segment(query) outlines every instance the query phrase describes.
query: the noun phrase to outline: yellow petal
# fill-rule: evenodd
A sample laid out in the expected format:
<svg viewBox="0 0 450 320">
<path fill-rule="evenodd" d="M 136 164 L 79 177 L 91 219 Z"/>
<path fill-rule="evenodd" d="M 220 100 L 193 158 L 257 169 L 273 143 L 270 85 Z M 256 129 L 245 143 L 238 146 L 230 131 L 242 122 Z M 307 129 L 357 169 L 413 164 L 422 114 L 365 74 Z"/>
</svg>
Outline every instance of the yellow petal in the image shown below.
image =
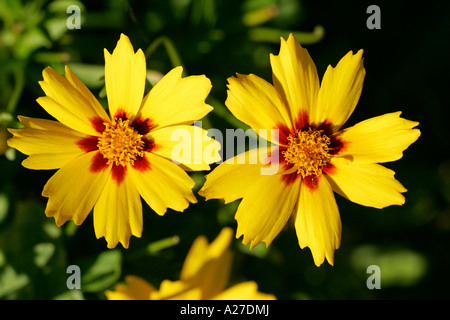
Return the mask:
<svg viewBox="0 0 450 320">
<path fill-rule="evenodd" d="M 58 169 L 62 167 L 80 155 L 85 152 L 78 152 L 66 153 L 57 153 L 37 154 L 31 155 L 22 161 L 22 164 L 25 168 L 37 170 L 45 170 Z"/>
<path fill-rule="evenodd" d="M 276 300 L 275 296 L 271 294 L 262 293 L 258 291 L 258 286 L 256 282 L 250 281 L 246 281 L 248 282 L 243 282 L 235 285 L 222 292 L 213 298 L 216 300 Z"/>
<path fill-rule="evenodd" d="M 197 126 L 178 125 L 176 126 L 171 126 L 158 129 L 151 131 L 151 136 L 154 140 L 157 147 L 152 152 L 170 160 L 177 164 L 181 164 L 190 170 L 210 170 L 209 164 L 222 160 L 219 153 L 221 147 L 219 142 L 207 136 L 207 131 Z"/>
<path fill-rule="evenodd" d="M 154 287 L 143 279 L 139 277 L 130 275 L 125 277 L 126 285 L 122 284 L 115 285 L 115 291 L 109 290 L 105 291 L 105 294 L 108 300 L 149 300 L 151 293 L 157 291 Z"/>
<path fill-rule="evenodd" d="M 213 242 L 209 245 L 205 236 L 201 236 L 197 237 L 192 245 L 184 262 L 181 274 L 180 279 L 186 280 L 196 274 L 200 269 L 203 264 L 207 261 L 212 259 L 216 259 L 222 256 L 226 251 L 229 247 L 232 239 L 233 233 L 232 228 L 224 228 Z"/>
<path fill-rule="evenodd" d="M 294 183 L 288 185 L 283 182 L 281 175 L 268 175 L 262 177 L 255 183 L 251 187 L 245 194 L 239 206 L 235 216 L 238 225 L 236 234 L 237 238 L 244 234 L 243 241 L 246 246 L 249 242 L 251 249 L 261 242 L 265 242 L 267 247 L 283 228 L 293 211 L 299 196 L 300 184 L 301 179 L 297 179 Z"/>
<path fill-rule="evenodd" d="M 105 110 L 92 93 L 84 84 L 71 70 L 68 66 L 65 66 L 65 76 L 69 83 L 88 100 L 91 106 L 92 111 L 94 111 L 97 116 L 103 119 L 108 119 L 108 116 Z"/>
<path fill-rule="evenodd" d="M 354 56 L 352 50 L 344 56 L 339 62 L 335 68 L 328 66 L 323 78 L 319 92 L 317 102 L 317 107 L 312 110 L 311 117 L 311 122 L 321 123 L 327 120 L 332 123 L 334 131 L 337 131 L 347 120 L 353 112 L 358 102 L 362 90 L 364 78 L 366 73 L 363 64 L 363 50 L 359 50 Z"/>
<path fill-rule="evenodd" d="M 162 280 L 159 291 L 153 292 L 150 296 L 150 300 L 202 300 L 202 293 L 200 288 L 191 286 L 190 283 L 183 281 L 178 281 Z"/>
<path fill-rule="evenodd" d="M 152 153 L 145 153 L 150 165 L 150 169 L 142 170 L 132 167 L 126 173 L 131 175 L 136 186 L 141 196 L 154 211 L 159 215 L 164 215 L 168 207 L 177 211 L 183 211 L 189 206 L 189 202 L 196 204 L 197 200 L 192 192 L 195 183 L 184 170 L 170 161 Z"/>
<path fill-rule="evenodd" d="M 97 238 L 104 237 L 107 242 L 108 248 L 114 248 L 119 241 L 124 248 L 128 248 L 129 242 L 129 238 L 133 235 L 137 237 L 141 237 L 143 224 L 141 198 L 133 181 L 127 173 L 124 179 L 119 185 L 114 179 L 108 179 L 106 184 L 94 208 L 94 214 L 93 218 L 95 233 Z"/>
<path fill-rule="evenodd" d="M 109 110 L 111 117 L 115 116 L 118 110 L 123 110 L 132 113 L 133 115 L 137 114 L 144 96 L 146 73 L 146 63 L 144 54 L 140 48 L 135 54 L 132 44 L 126 35 L 122 34 L 112 54 L 110 54 L 105 48 L 104 52 L 105 62 L 105 84 Z"/>
<path fill-rule="evenodd" d="M 182 78 L 182 67 L 176 67 L 164 76 L 150 91 L 145 98 L 140 112 L 144 118 L 151 118 L 156 127 L 154 128 L 180 124 L 191 124 L 195 121 L 201 119 L 213 109 L 213 108 L 204 102 L 212 87 L 210 80 L 203 75 L 199 76 L 191 76 Z"/>
<path fill-rule="evenodd" d="M 223 290 L 228 282 L 231 266 L 232 257 L 229 248 L 233 234 L 232 228 L 224 228 L 218 236 L 212 243 L 208 245 L 204 237 L 197 238 L 187 256 L 183 266 L 180 279 L 190 284 L 191 287 L 197 287 L 201 289 L 203 299 L 209 299 Z"/>
<path fill-rule="evenodd" d="M 210 299 L 224 290 L 228 282 L 230 272 L 231 268 L 232 256 L 230 251 L 228 250 L 222 253 L 222 255 L 213 259 L 209 259 L 203 264 L 198 273 L 197 273 L 186 281 L 192 285 L 201 289 L 203 299 Z"/>
<path fill-rule="evenodd" d="M 91 121 L 96 118 L 100 118 L 106 121 L 108 117 L 101 105 L 76 76 L 70 71 L 69 67 L 66 67 L 66 76 L 61 75 L 49 67 L 43 69 L 43 81 L 38 82 L 46 95 L 37 99 L 37 102 L 52 116 L 65 125 L 75 130 L 92 135 L 98 135 L 93 126 Z"/>
<path fill-rule="evenodd" d="M 190 248 L 185 260 L 183 264 L 183 267 L 181 272 L 180 279 L 184 280 L 188 279 L 196 274 L 200 269 L 204 263 L 207 258 L 207 253 L 209 244 L 207 238 L 204 236 L 198 236 L 194 241 Z"/>
<path fill-rule="evenodd" d="M 213 199 L 224 199 L 225 203 L 229 203 L 242 198 L 249 188 L 262 177 L 263 170 L 269 170 L 270 166 L 266 164 L 265 158 L 268 153 L 267 148 L 257 148 L 241 154 L 222 163 L 206 176 L 206 180 L 203 186 L 199 192 L 200 195 L 206 198 L 206 200 Z"/>
<path fill-rule="evenodd" d="M 291 33 L 287 41 L 281 38 L 281 45 L 279 55 L 270 54 L 270 59 L 273 75 L 273 82 L 276 89 L 286 103 L 290 111 L 292 124 L 296 121 L 301 111 L 306 111 L 308 115 L 315 108 L 317 96 L 319 91 L 319 81 L 316 67 L 307 50 L 302 47 Z"/>
<path fill-rule="evenodd" d="M 85 152 L 76 144 L 85 135 L 69 128 L 58 122 L 44 119 L 36 119 L 19 116 L 19 119 L 24 126 L 22 129 L 8 129 L 15 136 L 8 140 L 8 145 L 16 149 L 25 154 L 31 155 L 22 162 L 25 168 L 34 169 L 58 169 L 71 160 Z"/>
<path fill-rule="evenodd" d="M 411 129 L 419 124 L 418 122 L 410 121 L 400 117 L 401 112 L 394 112 L 369 119 L 361 122 L 341 132 L 340 136 L 344 142 L 345 146 L 339 155 L 355 162 L 378 163 L 399 160 L 403 155 L 403 151 L 416 141 L 420 135 L 419 129 Z"/>
<path fill-rule="evenodd" d="M 104 187 L 109 176 L 110 170 L 109 168 L 95 172 L 91 172 L 91 166 L 93 159 L 97 152 L 88 152 L 72 160 L 56 172 L 48 181 L 44 187 L 42 195 L 49 198 L 45 212 L 48 217 L 54 217 L 57 225 L 60 226 L 69 220 L 73 220 L 78 226 L 82 223 L 97 201 Z"/>
<path fill-rule="evenodd" d="M 378 208 L 383 208 L 390 205 L 403 205 L 405 200 L 401 193 L 408 191 L 394 177 L 395 172 L 378 164 L 364 163 L 355 163 L 343 158 L 333 158 L 332 163 L 336 168 L 335 173 L 326 176 L 332 186 L 334 191 L 345 197 L 351 201 L 363 205 Z"/>
<path fill-rule="evenodd" d="M 289 113 L 279 94 L 272 85 L 263 79 L 253 74 L 247 75 L 237 74 L 237 77 L 228 77 L 228 88 L 227 97 L 225 104 L 234 116 L 241 121 L 249 126 L 258 133 L 261 128 L 265 130 L 278 127 L 279 124 L 290 124 L 290 118 Z"/>
<path fill-rule="evenodd" d="M 300 248 L 310 247 L 316 266 L 320 266 L 326 259 L 332 266 L 334 262 L 334 251 L 339 248 L 340 244 L 342 226 L 338 209 L 332 189 L 325 178 L 321 176 L 316 188 L 312 189 L 305 184 L 302 184 L 301 190 L 295 217 L 295 227 Z"/>
</svg>

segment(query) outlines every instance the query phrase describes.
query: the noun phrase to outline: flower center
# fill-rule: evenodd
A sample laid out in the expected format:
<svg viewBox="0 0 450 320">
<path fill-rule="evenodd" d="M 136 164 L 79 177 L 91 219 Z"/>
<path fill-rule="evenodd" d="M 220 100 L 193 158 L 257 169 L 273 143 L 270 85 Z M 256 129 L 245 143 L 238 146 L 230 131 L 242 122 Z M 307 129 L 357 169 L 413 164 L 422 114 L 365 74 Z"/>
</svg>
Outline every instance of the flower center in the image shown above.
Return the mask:
<svg viewBox="0 0 450 320">
<path fill-rule="evenodd" d="M 303 178 L 310 175 L 320 175 L 322 172 L 322 168 L 328 164 L 331 158 L 329 152 L 330 138 L 323 133 L 323 130 L 314 130 L 310 128 L 308 131 L 299 131 L 288 136 L 289 145 L 286 150 L 281 152 L 287 162 L 293 164 L 297 169 L 297 174 L 301 174 Z"/>
<path fill-rule="evenodd" d="M 97 146 L 104 157 L 108 159 L 107 165 L 113 163 L 118 166 L 119 165 L 125 166 L 128 165 L 133 165 L 137 157 L 141 157 L 145 154 L 143 153 L 144 141 L 140 138 L 142 137 L 134 128 L 129 126 L 129 120 L 122 121 L 122 118 L 116 118 L 110 123 L 105 123 L 105 129 L 98 141 Z"/>
</svg>

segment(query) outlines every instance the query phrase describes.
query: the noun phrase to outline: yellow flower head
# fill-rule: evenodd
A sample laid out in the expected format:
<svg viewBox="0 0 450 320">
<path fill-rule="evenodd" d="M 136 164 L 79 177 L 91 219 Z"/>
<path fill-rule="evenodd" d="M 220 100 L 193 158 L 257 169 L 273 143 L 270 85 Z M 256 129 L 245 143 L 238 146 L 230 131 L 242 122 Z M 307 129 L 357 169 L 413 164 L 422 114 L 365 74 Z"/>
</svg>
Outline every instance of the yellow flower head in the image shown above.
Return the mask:
<svg viewBox="0 0 450 320">
<path fill-rule="evenodd" d="M 233 231 L 229 228 L 224 228 L 215 240 L 209 244 L 204 236 L 199 236 L 194 242 L 184 262 L 179 281 L 175 281 L 163 280 L 158 290 L 141 278 L 134 276 L 128 276 L 125 278 L 127 285 L 120 284 L 116 285 L 115 291 L 106 290 L 105 294 L 109 300 L 166 300 L 170 299 L 181 300 L 272 300 L 276 298 L 274 295 L 258 292 L 256 283 L 252 281 L 243 282 L 227 288 L 231 265 L 232 256 L 229 247 L 232 239 Z"/>
<path fill-rule="evenodd" d="M 80 226 L 92 209 L 96 238 L 105 237 L 109 248 L 114 248 L 119 241 L 127 249 L 131 235 L 140 237 L 143 229 L 141 196 L 157 214 L 163 215 L 168 208 L 181 211 L 197 201 L 192 191 L 194 182 L 183 169 L 198 170 L 209 170 L 209 164 L 220 159 L 218 154 L 202 161 L 191 161 L 203 157 L 192 152 L 192 158 L 174 158 L 171 152 L 176 142 L 171 139 L 173 131 L 183 130 L 190 134 L 199 134 L 203 139 L 202 147 L 194 149 L 202 153 L 204 146 L 219 144 L 215 140 L 205 138 L 204 130 L 191 124 L 210 112 L 212 107 L 204 103 L 212 84 L 205 76 L 190 76 L 182 79 L 182 67 L 176 67 L 160 80 L 145 97 L 146 63 L 142 49 L 135 52 L 128 37 L 122 34 L 112 55 L 105 48 L 105 83 L 108 102 L 109 116 L 87 87 L 66 66 L 64 77 L 49 67 L 43 70 L 43 80 L 40 84 L 46 96 L 38 98 L 37 102 L 58 121 L 31 118 L 18 116 L 25 128 L 9 130 L 15 136 L 8 141 L 8 145 L 30 156 L 23 161 L 24 167 L 32 169 L 59 169 L 47 182 L 41 195 L 49 198 L 45 212 L 47 216 L 55 218 L 55 223 L 60 226 L 70 219 Z"/>
<path fill-rule="evenodd" d="M 420 131 L 414 128 L 419 123 L 400 118 L 401 112 L 387 114 L 366 120 L 344 130 L 339 130 L 353 112 L 360 96 L 365 75 L 361 50 L 354 54 L 350 52 L 341 59 L 335 68 L 329 66 L 320 85 L 316 68 L 307 50 L 302 48 L 291 33 L 287 41 L 282 38 L 279 55 L 270 55 L 273 77 L 273 85 L 255 75 L 239 75 L 228 78 L 228 94 L 226 105 L 233 115 L 256 131 L 275 129 L 277 134 L 270 139 L 272 146 L 267 150 L 260 147 L 221 164 L 209 174 L 200 194 L 207 198 L 224 198 L 226 203 L 243 198 L 236 213 L 237 237 L 243 236 L 243 243 L 253 247 L 261 242 L 271 243 L 292 215 L 300 248 L 310 247 L 316 266 L 321 265 L 326 258 L 331 265 L 334 260 L 334 251 L 340 246 L 341 232 L 341 222 L 333 191 L 356 203 L 377 208 L 403 204 L 405 188 L 394 178 L 394 172 L 378 164 L 401 159 L 404 150 L 420 137 Z M 243 164 L 242 159 L 247 159 L 257 153 L 264 160 L 254 164 Z M 262 169 L 275 164 L 279 169 L 273 174 L 261 174 Z"/>
</svg>

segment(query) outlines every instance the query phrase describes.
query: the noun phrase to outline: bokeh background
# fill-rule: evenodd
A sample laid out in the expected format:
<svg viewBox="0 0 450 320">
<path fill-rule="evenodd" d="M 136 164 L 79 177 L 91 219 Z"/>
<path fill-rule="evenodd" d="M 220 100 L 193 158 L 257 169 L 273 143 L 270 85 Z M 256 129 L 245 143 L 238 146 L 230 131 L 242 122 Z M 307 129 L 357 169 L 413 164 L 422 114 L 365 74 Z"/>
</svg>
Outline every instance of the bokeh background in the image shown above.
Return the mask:
<svg viewBox="0 0 450 320">
<path fill-rule="evenodd" d="M 212 80 L 213 88 L 207 102 L 216 109 L 203 120 L 203 128 L 247 128 L 229 114 L 224 105 L 226 97 L 226 79 L 236 73 L 254 73 L 271 82 L 269 53 L 278 53 L 280 35 L 286 38 L 291 31 L 314 58 L 320 78 L 329 64 L 334 65 L 349 51 L 363 49 L 367 74 L 360 101 L 347 126 L 371 117 L 400 110 L 403 117 L 420 122 L 421 137 L 404 154 L 402 160 L 386 164 L 407 189 L 405 205 L 378 210 L 357 205 L 336 195 L 343 225 L 341 248 L 335 252 L 335 266 L 315 267 L 309 249 L 299 249 L 293 226 L 288 225 L 268 249 L 262 244 L 251 251 L 238 239 L 231 244 L 234 255 L 230 284 L 248 280 L 257 281 L 260 291 L 274 294 L 280 299 L 449 299 L 450 241 L 450 163 L 448 135 L 448 73 L 449 69 L 450 5 L 443 1 L 429 2 L 424 6 L 408 1 L 333 1 L 327 2 L 291 0 L 170 0 L 36 1 L 0 0 L 0 299 L 105 299 L 104 290 L 112 288 L 129 274 L 138 275 L 158 287 L 163 279 L 177 280 L 185 257 L 194 239 L 203 233 L 211 242 L 224 226 L 237 227 L 233 217 L 239 201 L 225 206 L 220 200 L 205 201 L 198 195 L 199 202 L 182 213 L 171 211 L 161 218 L 145 205 L 143 238 L 132 238 L 128 251 L 119 246 L 111 250 L 107 249 L 105 240 L 95 238 L 91 214 L 80 227 L 70 222 L 59 228 L 44 213 L 46 199 L 41 196 L 42 187 L 54 171 L 34 171 L 23 168 L 20 163 L 26 156 L 6 147 L 7 127 L 18 127 L 17 114 L 50 119 L 34 100 L 43 94 L 38 84 L 47 65 L 63 73 L 64 65 L 68 65 L 105 105 L 103 47 L 112 53 L 121 32 L 129 36 L 135 48 L 143 48 L 147 59 L 149 86 L 175 66 L 181 64 L 189 75 L 204 74 Z M 81 290 L 68 290 L 66 268 L 74 264 L 81 267 Z M 381 10 L 381 29 L 369 30 L 366 25 L 368 5 L 377 4 Z M 368 265 L 379 265 L 381 272 L 381 289 L 369 290 L 366 285 Z M 72 4 L 81 8 L 81 29 L 68 29 L 66 23 L 70 15 L 65 11 Z M 205 172 L 191 174 L 197 183 L 196 190 L 202 185 Z"/>
</svg>

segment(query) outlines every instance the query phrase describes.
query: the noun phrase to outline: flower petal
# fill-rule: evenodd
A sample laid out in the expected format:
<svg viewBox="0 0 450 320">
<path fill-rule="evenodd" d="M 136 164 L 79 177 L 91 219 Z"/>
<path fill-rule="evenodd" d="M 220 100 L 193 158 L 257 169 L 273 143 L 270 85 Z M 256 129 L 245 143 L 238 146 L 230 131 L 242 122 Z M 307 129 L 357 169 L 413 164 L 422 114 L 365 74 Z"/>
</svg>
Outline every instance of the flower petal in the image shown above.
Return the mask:
<svg viewBox="0 0 450 320">
<path fill-rule="evenodd" d="M 77 141 L 84 137 L 85 135 L 69 128 L 59 122 L 42 119 L 36 119 L 19 116 L 19 119 L 24 126 L 22 129 L 8 129 L 15 136 L 7 141 L 9 146 L 15 148 L 21 152 L 30 156 L 22 162 L 25 167 L 31 169 L 58 169 L 71 160 L 85 152 L 77 146 Z"/>
<path fill-rule="evenodd" d="M 237 77 L 228 77 L 228 94 L 225 103 L 228 108 L 235 117 L 249 126 L 258 133 L 260 129 L 271 129 L 277 127 L 278 123 L 290 124 L 290 119 L 289 112 L 276 89 L 269 83 L 263 79 L 253 74 L 247 75 L 237 74 Z"/>
<path fill-rule="evenodd" d="M 125 277 L 126 285 L 120 284 L 115 285 L 115 291 L 107 290 L 106 289 L 105 294 L 108 300 L 149 300 L 151 293 L 157 291 L 154 287 L 143 279 L 139 277 L 130 275 Z"/>
<path fill-rule="evenodd" d="M 229 247 L 233 236 L 233 232 L 231 228 L 224 228 L 214 241 L 208 245 L 206 238 L 203 236 L 198 237 L 194 242 L 185 260 L 181 273 L 180 279 L 189 283 L 191 287 L 197 287 L 201 288 L 203 299 L 209 299 L 223 290 L 228 282 L 231 266 L 232 256 Z"/>
<path fill-rule="evenodd" d="M 334 173 L 327 175 L 327 179 L 331 183 L 333 190 L 353 202 L 366 206 L 381 208 L 392 205 L 403 205 L 405 200 L 401 193 L 408 191 L 394 177 L 395 172 L 381 165 L 368 163 L 358 163 L 352 162 L 344 158 L 333 158 L 332 163 L 335 167 Z"/>
<path fill-rule="evenodd" d="M 181 280 L 187 280 L 197 274 L 201 268 L 208 260 L 217 259 L 224 256 L 230 245 L 233 236 L 233 232 L 231 228 L 223 228 L 222 230 L 215 240 L 209 245 L 206 236 L 199 236 L 196 238 L 189 251 L 184 262 L 180 277 Z M 228 278 L 227 274 L 226 278 Z"/>
<path fill-rule="evenodd" d="M 358 102 L 362 90 L 364 78 L 366 73 L 363 64 L 363 50 L 359 50 L 354 56 L 352 50 L 344 56 L 339 62 L 335 68 L 328 66 L 323 78 L 319 92 L 317 102 L 317 107 L 312 110 L 310 118 L 311 122 L 320 123 L 327 121 L 332 123 L 333 127 L 333 131 L 337 131 L 347 120 L 353 112 Z"/>
<path fill-rule="evenodd" d="M 107 95 L 109 111 L 112 118 L 115 117 L 118 110 L 123 110 L 132 113 L 133 115 L 137 114 L 144 96 L 146 73 L 146 63 L 144 54 L 140 48 L 135 54 L 132 44 L 126 35 L 122 34 L 112 54 L 110 54 L 105 48 L 104 52 L 105 62 L 105 84 Z"/>
<path fill-rule="evenodd" d="M 307 50 L 302 47 L 291 33 L 287 41 L 281 38 L 281 43 L 279 55 L 270 54 L 270 59 L 273 75 L 273 82 L 276 89 L 282 97 L 290 111 L 292 124 L 294 124 L 301 111 L 306 111 L 308 115 L 314 110 L 319 89 L 319 81 L 316 67 Z"/>
<path fill-rule="evenodd" d="M 163 280 L 160 285 L 159 291 L 151 293 L 150 299 L 153 300 L 202 300 L 203 298 L 201 288 L 196 287 L 192 287 L 189 282 L 181 281 L 177 281 Z"/>
<path fill-rule="evenodd" d="M 332 189 L 329 184 L 322 174 L 316 188 L 312 189 L 303 183 L 301 189 L 295 216 L 295 227 L 299 244 L 302 249 L 307 246 L 311 250 L 316 266 L 320 266 L 326 259 L 332 266 L 334 262 L 334 251 L 339 248 L 340 244 L 342 226 L 338 209 Z"/>
<path fill-rule="evenodd" d="M 151 132 L 151 136 L 154 140 L 156 146 L 152 152 L 170 160 L 177 164 L 181 164 L 186 168 L 190 170 L 210 170 L 209 164 L 222 160 L 219 153 L 221 146 L 219 142 L 207 136 L 207 131 L 197 126 L 177 125 L 157 129 Z"/>
<path fill-rule="evenodd" d="M 97 201 L 105 185 L 110 173 L 108 169 L 91 172 L 91 165 L 97 152 L 88 152 L 72 160 L 56 172 L 48 181 L 44 187 L 42 195 L 49 198 L 45 212 L 48 217 L 54 217 L 57 225 L 60 226 L 69 220 L 73 220 L 78 226 L 82 223 Z"/>
<path fill-rule="evenodd" d="M 203 186 L 199 192 L 200 195 L 206 198 L 206 200 L 213 199 L 224 199 L 225 203 L 229 203 L 244 197 L 245 194 L 252 185 L 262 177 L 262 170 L 267 170 L 268 166 L 264 158 L 267 154 L 267 148 L 259 148 L 248 151 L 226 161 L 218 166 L 210 173 L 206 176 L 206 180 Z"/>
<path fill-rule="evenodd" d="M 43 81 L 38 82 L 47 96 L 40 97 L 36 100 L 49 114 L 65 125 L 75 130 L 92 135 L 98 135 L 91 122 L 92 119 L 100 118 L 106 121 L 108 117 L 105 111 L 100 104 L 79 79 L 71 72 L 69 67 L 66 66 L 66 72 L 65 77 L 47 66 L 43 71 Z"/>
<path fill-rule="evenodd" d="M 141 237 L 143 225 L 142 209 L 142 205 L 139 193 L 130 176 L 126 175 L 124 179 L 120 184 L 109 178 L 94 208 L 94 214 L 93 218 L 96 237 L 99 238 L 104 237 L 108 244 L 108 248 L 114 248 L 119 241 L 124 248 L 128 248 L 129 242 L 129 238 L 133 235 L 137 237 Z"/>
<path fill-rule="evenodd" d="M 191 124 L 195 121 L 201 119 L 213 109 L 213 108 L 204 102 L 212 87 L 210 80 L 203 75 L 199 76 L 191 76 L 182 78 L 182 67 L 176 67 L 164 76 L 150 91 L 144 99 L 142 106 L 141 113 L 144 118 L 149 118 L 153 120 L 156 127 L 163 127 L 171 125 L 184 124 Z"/>
<path fill-rule="evenodd" d="M 276 300 L 275 296 L 271 294 L 262 293 L 258 291 L 258 286 L 256 282 L 252 281 L 246 281 L 248 282 L 243 282 L 235 285 L 227 289 L 214 297 L 214 300 Z"/>
<path fill-rule="evenodd" d="M 365 120 L 339 133 L 340 136 L 345 143 L 345 147 L 338 155 L 349 159 L 355 162 L 378 163 L 399 160 L 403 155 L 403 151 L 420 137 L 420 131 L 417 129 L 411 129 L 419 124 L 418 122 L 410 121 L 400 117 L 401 112 L 394 112 Z"/>
<path fill-rule="evenodd" d="M 195 183 L 184 170 L 170 161 L 152 153 L 146 153 L 151 168 L 145 170 L 141 170 L 131 166 L 127 173 L 131 175 L 136 186 L 140 194 L 151 208 L 159 215 L 164 215 L 168 207 L 177 211 L 183 211 L 189 206 L 189 202 L 196 204 L 197 200 L 192 192 Z"/>
<path fill-rule="evenodd" d="M 250 243 L 250 248 L 252 248 L 261 242 L 265 242 L 267 247 L 283 228 L 293 211 L 299 195 L 300 187 L 300 179 L 289 185 L 281 181 L 282 175 L 268 175 L 260 178 L 245 194 L 239 206 L 235 217 L 238 224 L 236 237 L 243 235 L 243 245 Z"/>
</svg>

